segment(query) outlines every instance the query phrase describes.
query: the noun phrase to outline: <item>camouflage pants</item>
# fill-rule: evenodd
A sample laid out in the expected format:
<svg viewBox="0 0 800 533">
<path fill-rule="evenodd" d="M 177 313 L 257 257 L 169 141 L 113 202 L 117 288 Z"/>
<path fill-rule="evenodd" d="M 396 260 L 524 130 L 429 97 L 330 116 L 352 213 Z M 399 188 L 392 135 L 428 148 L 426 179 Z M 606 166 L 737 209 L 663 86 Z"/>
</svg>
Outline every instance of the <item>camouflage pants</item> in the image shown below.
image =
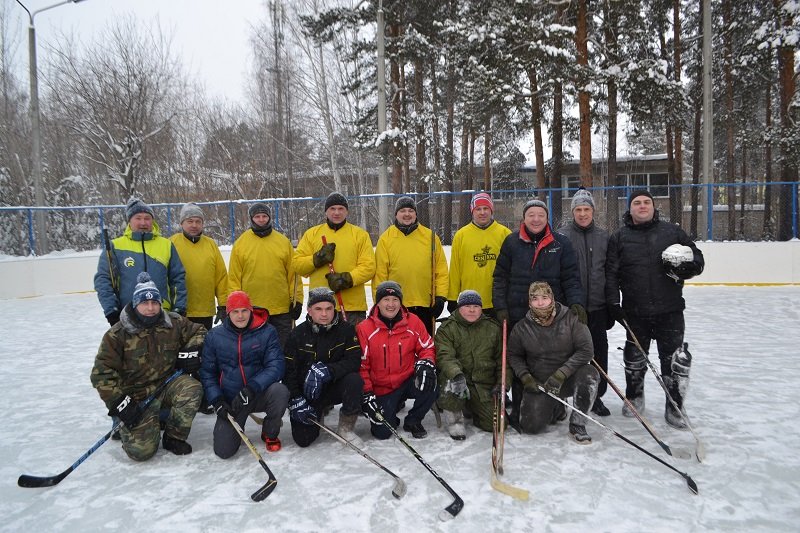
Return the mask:
<svg viewBox="0 0 800 533">
<path fill-rule="evenodd" d="M 136 461 L 145 461 L 151 458 L 157 451 L 161 435 L 159 421 L 159 413 L 162 408 L 170 410 L 166 421 L 165 434 L 172 438 L 180 440 L 186 440 L 190 432 L 192 423 L 200 404 L 202 396 L 202 385 L 195 379 L 187 375 L 181 375 L 169 384 L 149 405 L 138 425 L 131 429 L 124 427 L 120 430 L 124 452 L 132 459 Z"/>
<path fill-rule="evenodd" d="M 468 388 L 470 395 L 470 399 L 461 399 L 449 392 L 442 392 L 440 397 L 437 402 L 441 409 L 456 412 L 464 410 L 465 406 L 473 414 L 473 422 L 475 426 L 484 431 L 493 431 L 493 422 L 494 410 L 493 399 L 491 393 L 491 388 L 471 383 L 468 383 Z M 444 390 L 444 383 L 440 382 L 440 390 Z"/>
</svg>

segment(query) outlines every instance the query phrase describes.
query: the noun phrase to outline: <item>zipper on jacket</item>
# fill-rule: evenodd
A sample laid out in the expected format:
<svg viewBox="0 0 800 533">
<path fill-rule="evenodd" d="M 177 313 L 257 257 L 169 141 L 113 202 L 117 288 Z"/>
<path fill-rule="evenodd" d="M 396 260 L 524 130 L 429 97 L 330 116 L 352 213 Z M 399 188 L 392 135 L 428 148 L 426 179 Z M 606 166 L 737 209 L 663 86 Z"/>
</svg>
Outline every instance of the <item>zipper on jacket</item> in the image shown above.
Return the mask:
<svg viewBox="0 0 800 533">
<path fill-rule="evenodd" d="M 147 272 L 147 255 L 145 249 L 144 238 L 142 238 L 141 242 L 143 259 L 144 265 L 144 271 Z"/>
<path fill-rule="evenodd" d="M 399 366 L 402 370 L 402 342 L 400 341 L 399 343 L 398 341 L 399 360 Z"/>
<path fill-rule="evenodd" d="M 388 368 L 387 364 L 387 348 L 386 344 L 383 344 L 384 365 L 384 368 Z"/>
</svg>

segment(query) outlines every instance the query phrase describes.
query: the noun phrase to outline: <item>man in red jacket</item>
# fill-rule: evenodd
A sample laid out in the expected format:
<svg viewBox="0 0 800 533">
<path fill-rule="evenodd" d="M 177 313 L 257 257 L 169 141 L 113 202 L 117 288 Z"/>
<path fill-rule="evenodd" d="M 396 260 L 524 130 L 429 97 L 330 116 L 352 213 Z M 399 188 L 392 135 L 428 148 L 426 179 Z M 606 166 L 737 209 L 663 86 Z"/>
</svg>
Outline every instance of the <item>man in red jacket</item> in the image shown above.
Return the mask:
<svg viewBox="0 0 800 533">
<path fill-rule="evenodd" d="M 400 285 L 393 281 L 385 281 L 378 286 L 376 292 L 376 303 L 370 312 L 369 317 L 358 325 L 356 329 L 363 353 L 360 372 L 364 382 L 362 406 L 371 423 L 371 432 L 377 439 L 387 439 L 392 435 L 391 431 L 377 419 L 375 413 L 380 412 L 389 423 L 397 427 L 400 421 L 396 414 L 402 402 L 409 398 L 414 399 L 414 404 L 404 419 L 403 429 L 411 433 L 414 438 L 424 438 L 427 434 L 421 422 L 432 406 L 437 394 L 437 385 L 433 341 L 421 320 L 402 306 L 402 293 Z"/>
</svg>

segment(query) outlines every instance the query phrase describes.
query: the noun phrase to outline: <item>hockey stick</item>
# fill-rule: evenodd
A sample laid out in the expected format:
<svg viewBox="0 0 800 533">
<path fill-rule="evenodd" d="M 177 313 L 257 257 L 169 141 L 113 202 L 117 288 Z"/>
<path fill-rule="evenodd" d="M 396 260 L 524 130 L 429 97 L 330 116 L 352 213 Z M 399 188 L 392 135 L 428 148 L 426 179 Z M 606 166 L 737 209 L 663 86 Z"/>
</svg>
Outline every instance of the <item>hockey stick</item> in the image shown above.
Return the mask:
<svg viewBox="0 0 800 533">
<path fill-rule="evenodd" d="M 343 320 L 347 321 L 346 311 L 344 305 L 342 296 L 340 291 L 335 293 L 335 295 L 338 303 L 340 307 Z M 336 273 L 334 268 L 332 262 L 328 263 L 329 269 L 329 273 L 334 274 Z M 327 241 L 326 236 L 323 235 L 322 238 L 323 245 L 328 245 Z"/>
<path fill-rule="evenodd" d="M 498 398 L 495 398 L 495 412 L 493 420 L 492 464 L 490 484 L 496 490 L 519 500 L 526 501 L 529 499 L 529 491 L 516 487 L 501 481 L 498 477 L 498 470 L 496 467 L 497 461 L 499 420 L 503 418 L 500 413 Z"/>
<path fill-rule="evenodd" d="M 630 327 L 626 319 L 623 319 L 622 322 L 627 331 L 630 335 L 634 343 L 643 356 L 649 368 L 664 391 L 669 402 L 674 410 L 678 412 L 695 439 L 696 445 L 695 452 L 695 456 L 698 461 L 702 463 L 705 458 L 705 448 L 702 442 L 690 423 L 688 415 L 680 408 L 672 397 L 670 392 L 666 386 L 662 377 L 651 361 L 647 354 L 643 349 L 637 338 Z"/>
<path fill-rule="evenodd" d="M 651 436 L 661 447 L 668 455 L 684 459 L 692 457 L 686 450 L 671 450 L 670 446 L 656 435 L 655 431 L 642 415 L 638 412 L 630 400 L 626 398 L 624 394 L 597 362 L 596 360 L 592 359 L 592 363 L 615 392 L 620 397 L 637 419 Z"/>
<path fill-rule="evenodd" d="M 567 407 L 571 407 L 573 412 L 577 413 L 592 422 L 610 432 L 625 442 L 679 474 L 685 479 L 689 488 L 694 494 L 698 494 L 698 488 L 696 484 L 688 474 L 679 470 L 626 437 L 587 414 L 572 406 L 559 397 L 545 390 L 540 384 L 538 388 L 543 392 L 562 404 Z"/>
<path fill-rule="evenodd" d="M 31 488 L 36 488 L 53 486 L 58 484 L 106 442 L 111 436 L 115 432 L 125 425 L 120 419 L 103 437 L 102 437 L 76 461 L 64 471 L 57 475 L 53 476 L 35 476 L 24 474 L 19 477 L 18 484 L 20 487 Z M 156 390 L 141 403 L 141 412 L 143 412 L 149 405 L 163 390 L 167 385 L 182 374 L 184 370 L 178 370 L 156 388 Z"/>
<path fill-rule="evenodd" d="M 230 413 L 227 413 L 228 419 L 242 440 L 257 459 L 260 464 L 267 473 L 269 478 L 266 484 L 251 495 L 251 500 L 258 502 L 263 500 L 271 494 L 277 485 L 277 480 L 272 472 L 266 464 L 260 454 L 250 440 L 245 434 L 241 427 Z"/>
<path fill-rule="evenodd" d="M 498 435 L 497 457 L 493 464 L 497 473 L 503 475 L 503 462 L 505 419 L 505 397 L 507 350 L 507 320 L 504 320 L 502 326 L 501 378 L 501 394 L 499 400 L 499 408 L 497 416 L 499 420 Z"/>
<path fill-rule="evenodd" d="M 395 484 L 392 490 L 392 494 L 395 498 L 400 499 L 405 495 L 407 490 L 405 482 L 398 476 L 362 450 L 330 428 L 323 424 L 317 421 L 312 419 L 312 422 L 342 443 L 346 445 L 373 464 L 391 476 L 395 479 Z"/>
<path fill-rule="evenodd" d="M 376 413 L 377 419 L 387 427 L 395 436 L 412 454 L 437 480 L 455 499 L 452 503 L 439 513 L 438 517 L 442 520 L 453 518 L 462 510 L 464 503 L 463 499 L 447 484 L 405 439 L 402 438 L 397 431 L 380 413 Z"/>
</svg>

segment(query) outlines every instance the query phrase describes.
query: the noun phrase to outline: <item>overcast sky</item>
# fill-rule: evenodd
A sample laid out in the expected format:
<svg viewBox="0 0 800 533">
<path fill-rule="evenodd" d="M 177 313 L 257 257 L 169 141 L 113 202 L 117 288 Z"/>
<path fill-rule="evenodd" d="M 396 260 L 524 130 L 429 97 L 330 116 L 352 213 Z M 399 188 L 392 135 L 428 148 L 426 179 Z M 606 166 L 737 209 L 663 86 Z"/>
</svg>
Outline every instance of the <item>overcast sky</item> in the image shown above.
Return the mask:
<svg viewBox="0 0 800 533">
<path fill-rule="evenodd" d="M 252 26 L 266 15 L 265 0 L 84 0 L 76 4 L 68 4 L 37 14 L 35 20 L 40 69 L 46 61 L 44 44 L 56 38 L 59 32 L 77 34 L 86 42 L 91 42 L 93 38 L 116 19 L 132 14 L 144 24 L 159 23 L 166 34 L 172 34 L 175 50 L 184 60 L 185 67 L 206 86 L 208 95 L 240 101 L 244 98 L 243 90 L 251 56 L 248 41 Z M 27 16 L 15 0 L 1 0 L 10 14 L 18 16 L 18 24 L 23 40 L 19 57 L 27 73 Z M 20 0 L 31 12 L 58 3 L 58 0 Z"/>
</svg>

